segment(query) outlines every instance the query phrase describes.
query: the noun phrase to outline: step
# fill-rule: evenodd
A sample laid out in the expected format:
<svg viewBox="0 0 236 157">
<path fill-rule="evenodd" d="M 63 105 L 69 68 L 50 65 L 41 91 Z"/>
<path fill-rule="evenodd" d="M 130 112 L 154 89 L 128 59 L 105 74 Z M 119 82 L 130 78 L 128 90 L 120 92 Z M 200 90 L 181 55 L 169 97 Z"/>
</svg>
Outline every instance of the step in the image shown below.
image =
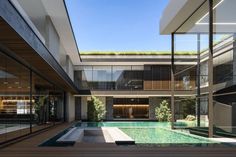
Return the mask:
<svg viewBox="0 0 236 157">
<path fill-rule="evenodd" d="M 135 144 L 135 140 L 130 137 L 121 130 L 119 128 L 115 127 L 102 127 L 102 129 L 106 130 L 110 135 L 114 142 L 119 145 L 124 144 Z"/>
<path fill-rule="evenodd" d="M 69 142 L 76 142 L 81 141 L 84 135 L 84 129 L 73 127 L 75 128 L 73 128 L 64 135 L 57 140 L 57 142 L 64 142 L 62 143 Z"/>
</svg>

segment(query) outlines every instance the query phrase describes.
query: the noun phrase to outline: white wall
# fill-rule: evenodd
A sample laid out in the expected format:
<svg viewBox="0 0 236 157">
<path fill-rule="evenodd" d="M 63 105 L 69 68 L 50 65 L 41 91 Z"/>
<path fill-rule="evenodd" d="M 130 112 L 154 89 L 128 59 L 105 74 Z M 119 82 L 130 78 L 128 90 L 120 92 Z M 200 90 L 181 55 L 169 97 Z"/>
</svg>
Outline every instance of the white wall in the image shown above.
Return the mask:
<svg viewBox="0 0 236 157">
<path fill-rule="evenodd" d="M 71 79 L 72 80 L 74 81 L 74 67 L 72 62 L 70 58 L 71 57 L 67 55 L 67 71 L 66 71 L 69 76 Z"/>
<path fill-rule="evenodd" d="M 60 46 L 60 39 L 52 22 L 49 16 L 46 16 L 46 23 L 45 27 L 46 32 L 45 37 L 46 45 L 50 52 L 59 63 L 60 60 L 60 52 L 59 54 Z"/>
<path fill-rule="evenodd" d="M 68 122 L 71 122 L 75 120 L 75 96 L 74 98 L 73 94 L 69 93 L 67 93 L 67 97 L 66 112 L 67 112 L 66 115 L 67 116 L 66 119 Z"/>
</svg>

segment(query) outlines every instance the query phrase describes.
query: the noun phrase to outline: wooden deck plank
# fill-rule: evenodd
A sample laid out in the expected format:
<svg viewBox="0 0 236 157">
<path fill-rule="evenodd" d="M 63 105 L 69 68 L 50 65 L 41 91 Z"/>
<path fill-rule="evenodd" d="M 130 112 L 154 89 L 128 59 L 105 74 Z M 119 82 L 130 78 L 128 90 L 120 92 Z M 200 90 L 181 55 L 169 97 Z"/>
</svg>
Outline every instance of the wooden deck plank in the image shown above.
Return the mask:
<svg viewBox="0 0 236 157">
<path fill-rule="evenodd" d="M 71 124 L 66 124 L 59 125 L 47 131 L 30 138 L 14 144 L 0 150 L 0 156 L 3 157 L 235 157 L 236 151 L 236 147 L 215 147 L 217 148 L 211 147 L 151 147 L 129 146 L 118 146 L 114 144 L 110 143 L 77 143 L 72 147 L 38 147 L 38 145 L 51 137 L 55 135 L 62 130 Z"/>
</svg>

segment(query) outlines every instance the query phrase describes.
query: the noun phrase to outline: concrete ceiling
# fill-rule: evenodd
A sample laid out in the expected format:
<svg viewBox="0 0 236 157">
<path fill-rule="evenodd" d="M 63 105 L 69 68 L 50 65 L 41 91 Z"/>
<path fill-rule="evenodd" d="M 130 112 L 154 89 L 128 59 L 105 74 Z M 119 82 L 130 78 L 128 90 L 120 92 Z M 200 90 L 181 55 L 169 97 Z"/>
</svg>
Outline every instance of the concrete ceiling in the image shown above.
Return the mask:
<svg viewBox="0 0 236 157">
<path fill-rule="evenodd" d="M 160 22 L 160 33 L 163 34 L 170 34 L 176 31 L 181 24 L 196 10 L 205 0 L 170 0 L 169 4 L 168 4 L 163 13 Z"/>
<path fill-rule="evenodd" d="M 208 33 L 209 29 L 208 27 L 209 21 L 208 23 L 209 17 L 209 10 L 207 1 L 203 0 L 171 0 L 166 8 L 163 13 L 160 22 L 160 34 L 170 34 L 174 32 L 187 33 L 194 33 L 199 32 L 204 33 Z M 214 31 L 217 33 L 232 33 L 236 32 L 236 20 L 235 16 L 234 16 L 236 12 L 235 8 L 236 2 L 235 0 L 215 0 L 213 4 L 214 14 Z"/>
<path fill-rule="evenodd" d="M 65 0 L 17 0 L 18 2 L 23 8 L 34 24 L 42 35 L 43 36 L 45 36 L 45 29 L 44 25 L 46 20 L 45 19 L 47 15 L 49 15 L 60 38 L 61 42 L 63 46 L 66 51 L 67 55 L 69 55 L 71 59 L 73 64 L 77 64 L 80 63 L 79 53 L 78 50 L 71 26 L 69 18 L 64 1 Z"/>
</svg>

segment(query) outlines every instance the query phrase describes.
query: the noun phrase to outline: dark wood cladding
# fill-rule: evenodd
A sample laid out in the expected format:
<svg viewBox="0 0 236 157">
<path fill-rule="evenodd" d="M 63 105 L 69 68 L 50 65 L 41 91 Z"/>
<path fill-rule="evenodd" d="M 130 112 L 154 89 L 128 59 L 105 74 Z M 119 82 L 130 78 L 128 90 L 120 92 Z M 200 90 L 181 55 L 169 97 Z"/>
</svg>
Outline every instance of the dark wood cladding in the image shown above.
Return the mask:
<svg viewBox="0 0 236 157">
<path fill-rule="evenodd" d="M 144 70 L 144 90 L 170 90 L 170 82 L 171 78 L 170 74 L 171 66 L 169 65 L 145 65 Z"/>
</svg>

